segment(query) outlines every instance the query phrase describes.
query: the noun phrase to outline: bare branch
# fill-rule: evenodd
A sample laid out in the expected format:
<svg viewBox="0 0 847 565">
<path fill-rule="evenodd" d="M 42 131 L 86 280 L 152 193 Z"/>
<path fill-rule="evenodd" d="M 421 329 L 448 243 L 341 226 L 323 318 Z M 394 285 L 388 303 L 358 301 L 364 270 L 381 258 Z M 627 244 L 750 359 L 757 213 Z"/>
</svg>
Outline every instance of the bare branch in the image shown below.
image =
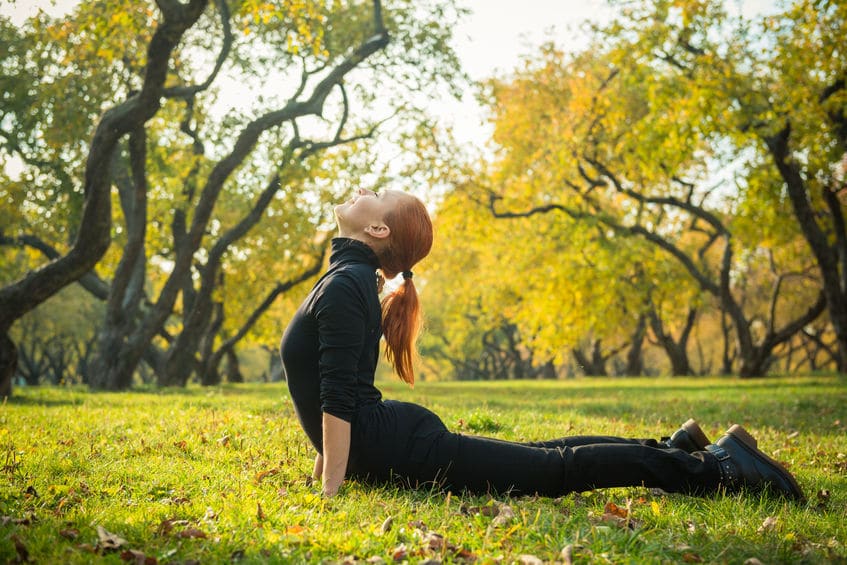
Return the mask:
<svg viewBox="0 0 847 565">
<path fill-rule="evenodd" d="M 216 78 L 219 72 L 229 55 L 233 41 L 233 37 L 231 29 L 230 14 L 226 0 L 216 0 L 215 4 L 220 15 L 221 26 L 223 31 L 223 43 L 211 73 L 203 83 L 197 85 L 176 87 L 168 88 L 163 91 L 163 96 L 167 98 L 188 98 L 209 88 Z"/>
</svg>

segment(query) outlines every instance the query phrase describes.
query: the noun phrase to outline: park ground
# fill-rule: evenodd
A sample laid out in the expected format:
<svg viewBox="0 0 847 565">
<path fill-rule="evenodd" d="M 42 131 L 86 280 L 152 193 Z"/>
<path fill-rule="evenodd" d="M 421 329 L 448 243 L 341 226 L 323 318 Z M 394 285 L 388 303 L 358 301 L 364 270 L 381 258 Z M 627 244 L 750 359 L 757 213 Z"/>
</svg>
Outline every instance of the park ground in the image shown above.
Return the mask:
<svg viewBox="0 0 847 565">
<path fill-rule="evenodd" d="M 716 439 L 732 423 L 741 422 L 758 438 L 761 449 L 788 465 L 809 497 L 806 503 L 793 503 L 755 493 L 721 494 L 705 498 L 670 495 L 644 488 L 612 489 L 564 496 L 560 498 L 484 496 L 348 484 L 337 498 L 324 499 L 309 478 L 313 456 L 298 425 L 284 384 L 254 384 L 105 394 L 65 388 L 23 388 L 0 408 L 0 562 L 67 563 L 297 563 L 301 562 L 584 563 L 662 562 L 701 563 L 847 563 L 847 381 L 843 377 L 809 376 L 747 380 L 716 378 L 419 383 L 412 390 L 397 382 L 383 383 L 385 397 L 416 401 L 437 411 L 452 430 L 522 440 L 591 433 L 639 437 L 667 435 L 689 416 L 696 416 L 707 434 Z"/>
</svg>

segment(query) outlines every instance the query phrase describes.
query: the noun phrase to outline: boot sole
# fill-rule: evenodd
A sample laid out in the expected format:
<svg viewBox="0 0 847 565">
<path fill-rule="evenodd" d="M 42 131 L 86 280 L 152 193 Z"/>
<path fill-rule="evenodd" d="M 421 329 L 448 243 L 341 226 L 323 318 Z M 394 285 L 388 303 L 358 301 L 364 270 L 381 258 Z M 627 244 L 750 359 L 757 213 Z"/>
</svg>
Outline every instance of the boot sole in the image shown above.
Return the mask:
<svg viewBox="0 0 847 565">
<path fill-rule="evenodd" d="M 697 447 L 699 451 L 703 450 L 711 443 L 696 421 L 692 418 L 684 423 L 681 427 L 688 435 L 692 441 Z"/>
<path fill-rule="evenodd" d="M 780 463 L 770 457 L 762 451 L 758 449 L 756 440 L 740 425 L 734 423 L 725 434 L 732 436 L 752 452 L 756 456 L 764 460 L 771 465 L 776 468 L 783 477 L 792 486 L 794 498 L 804 502 L 805 499 L 802 490 L 791 473 Z"/>
</svg>

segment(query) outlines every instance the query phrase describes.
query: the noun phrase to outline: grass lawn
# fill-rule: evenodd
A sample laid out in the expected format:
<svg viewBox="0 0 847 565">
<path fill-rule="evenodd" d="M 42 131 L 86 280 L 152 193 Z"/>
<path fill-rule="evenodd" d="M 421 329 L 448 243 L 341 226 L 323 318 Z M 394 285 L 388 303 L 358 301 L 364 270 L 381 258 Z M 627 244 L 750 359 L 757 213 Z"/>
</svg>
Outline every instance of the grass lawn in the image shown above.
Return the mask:
<svg viewBox="0 0 847 565">
<path fill-rule="evenodd" d="M 115 563 L 416 562 L 543 563 L 708 562 L 816 563 L 847 562 L 847 381 L 842 377 L 811 377 L 741 381 L 734 379 L 637 379 L 478 383 L 419 383 L 413 391 L 398 383 L 384 383 L 384 396 L 416 401 L 438 412 L 451 429 L 508 439 L 527 440 L 588 433 L 641 437 L 668 435 L 691 415 L 714 440 L 732 423 L 742 422 L 759 441 L 759 447 L 791 468 L 809 498 L 806 504 L 797 504 L 753 494 L 719 495 L 707 498 L 668 495 L 642 488 L 614 489 L 550 498 L 479 497 L 348 483 L 338 497 L 325 501 L 309 479 L 313 455 L 298 425 L 284 385 L 246 385 L 108 394 L 54 388 L 20 389 L 0 410 L 0 562 L 29 561 L 39 563 Z"/>
</svg>

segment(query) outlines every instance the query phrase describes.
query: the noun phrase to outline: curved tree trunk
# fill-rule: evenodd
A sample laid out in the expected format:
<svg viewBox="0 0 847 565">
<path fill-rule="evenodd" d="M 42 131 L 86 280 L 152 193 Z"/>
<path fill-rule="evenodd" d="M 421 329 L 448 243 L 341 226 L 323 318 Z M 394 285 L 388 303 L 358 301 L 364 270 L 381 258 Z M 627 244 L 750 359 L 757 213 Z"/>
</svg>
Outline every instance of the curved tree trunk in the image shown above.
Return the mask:
<svg viewBox="0 0 847 565">
<path fill-rule="evenodd" d="M 99 122 L 91 142 L 85 170 L 83 211 L 78 231 L 73 245 L 66 255 L 53 261 L 0 290 L 0 335 L 4 336 L 0 347 L 4 352 L 0 357 L 0 377 L 4 378 L 12 372 L 14 345 L 10 347 L 9 330 L 14 322 L 66 286 L 79 279 L 91 270 L 105 253 L 111 241 L 111 203 L 109 166 L 119 141 L 123 136 L 148 120 L 158 111 L 171 52 L 187 29 L 193 25 L 205 7 L 207 0 L 191 0 L 187 5 L 170 0 L 160 0 L 159 5 L 165 17 L 152 36 L 148 52 L 148 61 L 141 90 L 122 103 L 106 111 Z"/>
<path fill-rule="evenodd" d="M 845 228 L 844 205 L 839 199 L 837 191 L 844 189 L 833 186 L 822 186 L 823 197 L 832 223 L 829 235 L 819 222 L 818 213 L 811 204 L 807 185 L 797 161 L 793 158 L 789 144 L 792 126 L 788 123 L 775 135 L 765 138 L 765 142 L 777 168 L 785 183 L 795 216 L 819 266 L 829 316 L 835 331 L 838 350 L 836 360 L 838 372 L 847 372 L 847 228 Z M 841 124 L 840 144 L 847 150 L 847 118 L 840 114 L 830 117 Z M 826 96 L 845 89 L 843 78 Z"/>
</svg>

